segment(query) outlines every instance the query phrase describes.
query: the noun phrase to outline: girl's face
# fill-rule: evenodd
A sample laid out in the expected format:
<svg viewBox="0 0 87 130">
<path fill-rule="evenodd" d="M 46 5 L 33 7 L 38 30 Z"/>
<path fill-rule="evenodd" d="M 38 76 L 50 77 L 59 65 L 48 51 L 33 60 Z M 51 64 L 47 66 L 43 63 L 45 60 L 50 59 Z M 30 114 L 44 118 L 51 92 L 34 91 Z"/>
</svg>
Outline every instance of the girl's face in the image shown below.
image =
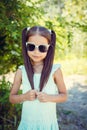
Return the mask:
<svg viewBox="0 0 87 130">
<path fill-rule="evenodd" d="M 37 34 L 36 35 L 30 36 L 27 42 L 29 42 L 29 44 L 34 44 L 36 47 L 32 50 L 34 51 L 28 51 L 30 50 L 27 51 L 28 55 L 32 61 L 34 63 L 32 64 L 42 63 L 45 58 L 47 54 L 47 50 L 46 52 L 40 52 L 39 49 L 40 47 L 43 51 L 43 47 L 42 49 L 40 45 L 45 45 L 48 49 L 49 47 L 48 48 L 49 44 L 48 46 L 48 40 L 44 37 Z M 33 48 L 33 47 L 32 46 L 32 48 Z"/>
</svg>

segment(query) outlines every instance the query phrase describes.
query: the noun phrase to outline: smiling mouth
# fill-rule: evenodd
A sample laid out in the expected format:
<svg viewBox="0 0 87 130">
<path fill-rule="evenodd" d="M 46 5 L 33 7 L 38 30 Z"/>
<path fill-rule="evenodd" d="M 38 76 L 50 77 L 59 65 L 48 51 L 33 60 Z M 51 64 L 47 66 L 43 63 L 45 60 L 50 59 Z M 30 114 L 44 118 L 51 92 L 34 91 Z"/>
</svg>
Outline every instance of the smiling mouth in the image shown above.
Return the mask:
<svg viewBox="0 0 87 130">
<path fill-rule="evenodd" d="M 35 58 L 40 58 L 40 56 L 32 56 Z"/>
</svg>

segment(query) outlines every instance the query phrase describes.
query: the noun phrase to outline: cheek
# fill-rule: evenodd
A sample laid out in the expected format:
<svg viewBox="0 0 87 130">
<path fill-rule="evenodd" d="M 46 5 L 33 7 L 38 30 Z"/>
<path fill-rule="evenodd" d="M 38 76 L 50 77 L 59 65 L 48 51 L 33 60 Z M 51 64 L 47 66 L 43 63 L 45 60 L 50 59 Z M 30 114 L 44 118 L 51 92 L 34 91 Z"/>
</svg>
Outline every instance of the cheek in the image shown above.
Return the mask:
<svg viewBox="0 0 87 130">
<path fill-rule="evenodd" d="M 27 51 L 28 56 L 29 55 L 33 54 L 33 51 Z"/>
<path fill-rule="evenodd" d="M 47 55 L 47 53 L 44 53 L 43 55 L 44 59 Z"/>
<path fill-rule="evenodd" d="M 27 55 L 30 57 L 32 54 L 32 52 L 27 51 Z"/>
<path fill-rule="evenodd" d="M 47 54 L 48 53 L 45 53 L 41 55 L 41 58 L 44 59 L 46 58 Z"/>
</svg>

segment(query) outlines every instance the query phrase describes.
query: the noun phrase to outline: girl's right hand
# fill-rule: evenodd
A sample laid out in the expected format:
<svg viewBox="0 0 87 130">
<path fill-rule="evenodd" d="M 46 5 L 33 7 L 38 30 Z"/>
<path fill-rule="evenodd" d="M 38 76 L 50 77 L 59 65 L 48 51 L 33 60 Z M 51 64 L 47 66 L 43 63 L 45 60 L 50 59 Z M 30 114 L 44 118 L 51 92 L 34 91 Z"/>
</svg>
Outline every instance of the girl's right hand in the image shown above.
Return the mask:
<svg viewBox="0 0 87 130">
<path fill-rule="evenodd" d="M 25 99 L 28 101 L 32 101 L 36 99 L 36 90 L 30 90 L 23 95 L 25 95 Z"/>
</svg>

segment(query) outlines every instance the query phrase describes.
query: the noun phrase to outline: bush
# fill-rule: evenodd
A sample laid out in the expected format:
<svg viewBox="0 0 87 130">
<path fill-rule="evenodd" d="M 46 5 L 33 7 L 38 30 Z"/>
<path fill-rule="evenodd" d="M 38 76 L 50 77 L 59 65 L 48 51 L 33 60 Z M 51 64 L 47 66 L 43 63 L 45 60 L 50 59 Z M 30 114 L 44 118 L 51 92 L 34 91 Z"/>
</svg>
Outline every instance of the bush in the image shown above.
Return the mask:
<svg viewBox="0 0 87 130">
<path fill-rule="evenodd" d="M 8 81 L 7 82 L 4 76 L 3 77 L 1 81 L 0 79 L 0 130 L 8 130 L 6 129 L 12 130 L 16 130 L 19 123 L 21 110 L 21 104 L 17 105 L 19 104 L 15 105 L 10 103 L 9 101 L 9 97 L 10 89 L 12 84 Z"/>
</svg>

